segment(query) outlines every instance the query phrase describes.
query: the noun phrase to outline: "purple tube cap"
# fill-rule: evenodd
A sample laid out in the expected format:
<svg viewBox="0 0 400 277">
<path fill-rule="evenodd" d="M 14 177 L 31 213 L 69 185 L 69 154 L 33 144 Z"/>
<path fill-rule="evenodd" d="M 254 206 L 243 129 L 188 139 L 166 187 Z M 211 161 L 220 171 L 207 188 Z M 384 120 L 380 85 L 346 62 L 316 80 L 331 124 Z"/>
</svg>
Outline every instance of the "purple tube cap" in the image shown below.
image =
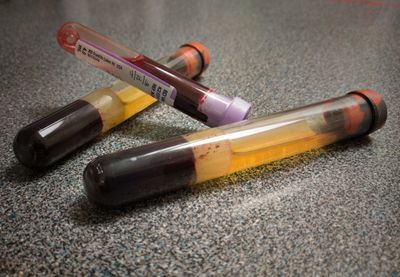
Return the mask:
<svg viewBox="0 0 400 277">
<path fill-rule="evenodd" d="M 238 97 L 234 97 L 232 101 L 228 107 L 227 107 L 223 116 L 220 122 L 219 121 L 219 125 L 224 125 L 232 123 L 241 121 L 247 119 L 248 116 L 251 108 L 251 104 Z"/>
</svg>

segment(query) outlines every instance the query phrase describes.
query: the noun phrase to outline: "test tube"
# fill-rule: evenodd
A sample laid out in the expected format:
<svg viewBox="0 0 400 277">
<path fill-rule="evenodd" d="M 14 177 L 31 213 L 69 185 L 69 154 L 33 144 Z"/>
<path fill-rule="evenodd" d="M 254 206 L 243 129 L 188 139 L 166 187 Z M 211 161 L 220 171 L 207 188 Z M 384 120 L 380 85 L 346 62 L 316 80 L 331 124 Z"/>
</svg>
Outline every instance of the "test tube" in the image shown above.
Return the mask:
<svg viewBox="0 0 400 277">
<path fill-rule="evenodd" d="M 122 81 L 118 80 L 109 87 L 100 88 L 38 120 L 20 129 L 14 140 L 13 147 L 15 155 L 22 164 L 32 168 L 42 169 L 51 165 L 84 144 L 92 140 L 101 134 L 118 125 L 157 101 L 155 98 Z M 209 61 L 208 49 L 202 44 L 198 42 L 190 42 L 182 46 L 175 52 L 159 60 L 159 62 L 191 78 L 197 77 L 208 67 Z"/>
<path fill-rule="evenodd" d="M 57 37 L 60 46 L 68 52 L 104 71 L 146 92 L 159 100 L 175 108 L 209 126 L 213 127 L 240 121 L 247 118 L 251 105 L 238 97 L 230 98 L 217 93 L 213 90 L 190 79 L 185 76 L 154 61 L 143 55 L 119 45 L 108 38 L 78 23 L 66 23 L 58 30 Z"/>
<path fill-rule="evenodd" d="M 345 139 L 366 135 L 382 127 L 386 120 L 386 107 L 384 101 L 378 93 L 371 90 L 360 90 L 351 92 L 343 96 L 314 104 L 252 120 L 245 121 L 172 138 L 159 142 L 98 157 L 88 164 L 84 172 L 84 179 L 86 194 L 92 202 L 105 206 L 118 206 L 160 194 L 189 186 L 238 171 L 281 159 Z"/>
</svg>

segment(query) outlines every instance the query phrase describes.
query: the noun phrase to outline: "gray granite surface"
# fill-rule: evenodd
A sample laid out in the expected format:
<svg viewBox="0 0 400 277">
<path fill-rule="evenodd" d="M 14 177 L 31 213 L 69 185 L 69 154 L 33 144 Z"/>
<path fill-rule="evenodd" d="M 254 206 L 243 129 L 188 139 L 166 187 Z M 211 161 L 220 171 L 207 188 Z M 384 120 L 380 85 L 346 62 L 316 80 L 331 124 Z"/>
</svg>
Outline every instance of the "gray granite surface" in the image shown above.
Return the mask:
<svg viewBox="0 0 400 277">
<path fill-rule="evenodd" d="M 83 275 L 106 276 L 131 274 L 138 275 L 320 275 L 399 276 L 400 272 L 400 93 L 400 2 L 395 0 L 195 1 L 0 1 L 0 110 L 1 138 L 0 227 L 0 275 Z M 12 141 L 18 129 L 49 112 L 111 81 L 111 77 L 92 68 L 60 49 L 55 40 L 56 29 L 65 21 L 78 21 L 156 59 L 190 40 L 199 40 L 209 47 L 212 58 L 210 68 L 200 81 L 231 96 L 238 95 L 253 103 L 252 118 L 341 95 L 353 89 L 370 88 L 381 92 L 388 105 L 389 114 L 386 126 L 369 137 L 346 142 L 208 182 L 197 187 L 139 203 L 120 210 L 106 211 L 90 205 L 83 193 L 81 176 L 84 166 L 95 156 L 206 128 L 199 123 L 165 105 L 157 105 L 122 124 L 100 139 L 63 160 L 48 171 L 35 173 L 19 165 L 12 151 Z"/>
</svg>

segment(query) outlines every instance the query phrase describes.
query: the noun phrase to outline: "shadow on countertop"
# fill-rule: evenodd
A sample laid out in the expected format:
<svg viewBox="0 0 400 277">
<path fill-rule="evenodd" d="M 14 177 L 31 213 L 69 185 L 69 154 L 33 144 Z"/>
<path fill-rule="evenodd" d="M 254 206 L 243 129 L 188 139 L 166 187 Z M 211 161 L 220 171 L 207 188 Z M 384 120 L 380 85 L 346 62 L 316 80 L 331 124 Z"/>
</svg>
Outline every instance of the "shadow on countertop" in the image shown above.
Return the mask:
<svg viewBox="0 0 400 277">
<path fill-rule="evenodd" d="M 197 129 L 188 127 L 180 126 L 170 126 L 151 121 L 144 122 L 140 121 L 133 123 L 129 120 L 121 124 L 121 126 L 130 126 L 127 128 L 120 128 L 116 127 L 114 131 L 116 135 L 118 135 L 129 138 L 140 138 L 145 139 L 151 141 L 158 141 L 166 139 L 172 136 L 177 136 L 186 134 L 198 131 Z M 127 125 L 131 124 L 132 126 Z"/>
<path fill-rule="evenodd" d="M 15 161 L 12 165 L 6 168 L 1 172 L 2 180 L 8 182 L 15 182 L 19 184 L 23 184 L 22 183 L 34 181 L 42 177 L 47 174 L 47 171 L 39 171 L 31 169 L 23 165 L 17 161 Z"/>
</svg>

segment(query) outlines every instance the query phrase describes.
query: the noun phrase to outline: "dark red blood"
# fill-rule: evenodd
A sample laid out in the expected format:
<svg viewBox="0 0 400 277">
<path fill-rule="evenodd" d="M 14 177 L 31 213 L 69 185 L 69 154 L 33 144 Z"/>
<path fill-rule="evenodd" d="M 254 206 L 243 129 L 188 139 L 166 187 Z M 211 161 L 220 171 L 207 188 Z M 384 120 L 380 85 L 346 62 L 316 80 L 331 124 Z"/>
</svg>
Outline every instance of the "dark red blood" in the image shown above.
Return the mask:
<svg viewBox="0 0 400 277">
<path fill-rule="evenodd" d="M 188 78 L 183 75 L 160 64 L 144 56 L 141 55 L 134 58 L 124 58 L 127 60 L 137 66 L 166 82 L 176 88 L 177 92 L 176 98 L 173 106 L 188 115 L 202 122 L 207 122 L 207 116 L 199 111 L 198 112 L 198 107 L 209 92 L 210 89 Z"/>
</svg>

